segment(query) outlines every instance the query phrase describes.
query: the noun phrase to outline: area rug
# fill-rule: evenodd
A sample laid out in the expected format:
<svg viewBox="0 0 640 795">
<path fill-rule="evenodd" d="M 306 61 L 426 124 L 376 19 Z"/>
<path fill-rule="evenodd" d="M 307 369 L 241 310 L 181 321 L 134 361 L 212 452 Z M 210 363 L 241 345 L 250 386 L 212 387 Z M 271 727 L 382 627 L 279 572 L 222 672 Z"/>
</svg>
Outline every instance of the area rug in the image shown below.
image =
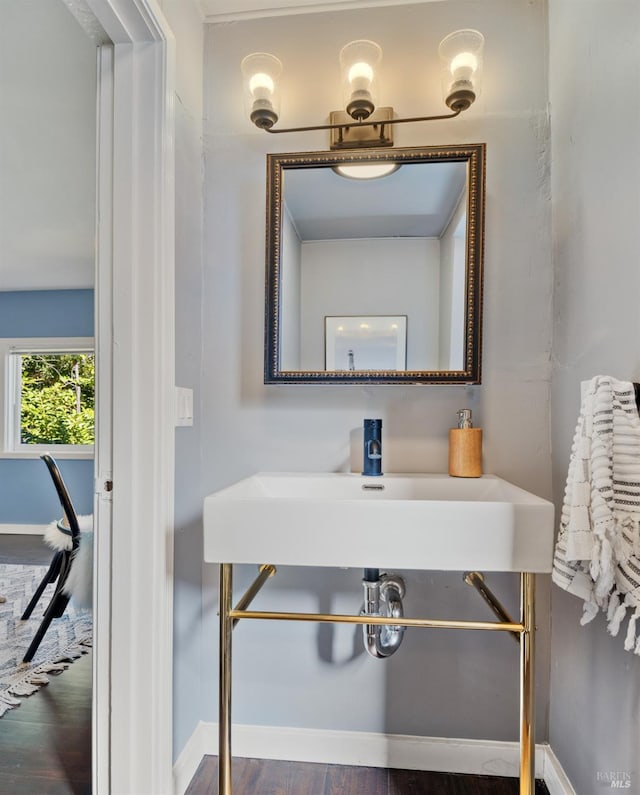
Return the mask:
<svg viewBox="0 0 640 795">
<path fill-rule="evenodd" d="M 75 660 L 90 650 L 92 642 L 92 615 L 90 611 L 77 609 L 71 601 L 62 617 L 53 619 L 31 663 L 23 663 L 22 659 L 31 642 L 53 593 L 53 584 L 47 587 L 30 618 L 23 622 L 20 618 L 48 567 L 0 564 L 0 595 L 6 597 L 6 601 L 0 604 L 0 718 L 9 710 L 20 705 L 22 697 L 30 696 L 49 682 L 49 675 L 59 675 Z"/>
</svg>

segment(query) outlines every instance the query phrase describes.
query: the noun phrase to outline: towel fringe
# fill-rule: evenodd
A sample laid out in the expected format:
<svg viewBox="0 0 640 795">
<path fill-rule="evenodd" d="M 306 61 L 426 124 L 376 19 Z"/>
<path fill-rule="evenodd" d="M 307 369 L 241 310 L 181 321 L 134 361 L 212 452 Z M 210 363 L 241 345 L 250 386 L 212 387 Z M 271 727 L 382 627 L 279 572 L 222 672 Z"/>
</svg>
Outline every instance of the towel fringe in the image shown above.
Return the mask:
<svg viewBox="0 0 640 795">
<path fill-rule="evenodd" d="M 612 619 L 609 622 L 607 628 L 610 635 L 617 636 L 622 622 L 626 614 L 627 608 L 630 604 L 630 594 L 627 594 L 625 598 L 614 611 Z"/>
<path fill-rule="evenodd" d="M 602 606 L 606 604 L 615 580 L 614 551 L 611 543 L 607 537 L 603 537 L 598 546 L 599 547 L 598 574 L 594 575 L 592 570 L 592 575 L 595 585 L 595 594 L 597 603 Z"/>
<path fill-rule="evenodd" d="M 635 610 L 629 621 L 626 638 L 625 637 L 624 649 L 628 651 L 634 649 L 636 638 L 636 624 L 637 620 L 640 616 L 640 607 L 635 609 Z"/>
<path fill-rule="evenodd" d="M 580 624 L 584 626 L 589 623 L 598 615 L 599 609 L 597 605 L 592 602 L 585 601 L 583 605 L 583 614 L 580 620 Z"/>
<path fill-rule="evenodd" d="M 611 622 L 617 609 L 620 605 L 621 598 L 620 594 L 617 589 L 614 589 L 609 599 L 607 615 L 607 621 Z"/>
</svg>

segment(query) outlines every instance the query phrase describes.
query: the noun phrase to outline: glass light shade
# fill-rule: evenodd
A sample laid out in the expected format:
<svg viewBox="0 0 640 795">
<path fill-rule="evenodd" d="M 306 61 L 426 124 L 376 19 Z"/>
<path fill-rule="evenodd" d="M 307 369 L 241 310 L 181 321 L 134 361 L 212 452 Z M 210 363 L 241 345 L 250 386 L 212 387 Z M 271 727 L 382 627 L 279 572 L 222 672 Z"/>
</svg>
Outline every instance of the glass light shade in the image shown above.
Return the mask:
<svg viewBox="0 0 640 795">
<path fill-rule="evenodd" d="M 374 110 L 377 103 L 377 75 L 382 56 L 382 51 L 379 45 L 372 41 L 366 40 L 357 40 L 349 43 L 342 48 L 339 56 L 342 78 L 344 101 L 347 113 L 357 120 L 362 120 L 368 118 Z"/>
<path fill-rule="evenodd" d="M 439 46 L 439 53 L 441 61 L 442 86 L 445 103 L 454 111 L 462 111 L 467 109 L 480 94 L 483 62 L 484 36 L 478 31 L 470 28 L 453 32 L 443 39 Z"/>
<path fill-rule="evenodd" d="M 278 58 L 268 53 L 252 53 L 244 58 L 241 63 L 244 87 L 244 93 L 247 104 L 247 111 L 252 122 L 261 128 L 270 128 L 277 122 L 279 115 L 279 92 L 278 79 L 282 72 L 282 64 Z"/>
</svg>

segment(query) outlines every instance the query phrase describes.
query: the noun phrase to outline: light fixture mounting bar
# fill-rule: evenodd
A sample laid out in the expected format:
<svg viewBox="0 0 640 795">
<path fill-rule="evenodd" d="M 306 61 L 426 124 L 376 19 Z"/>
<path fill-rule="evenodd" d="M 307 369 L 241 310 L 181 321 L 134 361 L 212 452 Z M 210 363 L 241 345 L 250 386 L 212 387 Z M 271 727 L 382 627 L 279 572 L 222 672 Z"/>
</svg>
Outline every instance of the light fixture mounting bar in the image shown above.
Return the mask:
<svg viewBox="0 0 640 795">
<path fill-rule="evenodd" d="M 352 128 L 371 127 L 381 125 L 380 121 L 358 121 L 350 123 L 327 124 L 299 127 L 286 128 L 264 127 L 263 129 L 271 134 L 315 131 L 348 129 Z M 397 119 L 390 119 L 382 123 L 385 125 L 390 125 L 428 121 L 433 121 L 451 119 L 459 116 L 462 110 L 457 110 L 448 114 L 429 116 L 425 116 Z"/>
<path fill-rule="evenodd" d="M 393 146 L 393 128 L 387 125 L 393 118 L 394 112 L 392 107 L 381 107 L 374 110 L 367 118 L 368 125 L 359 124 L 353 125 L 353 120 L 348 112 L 341 110 L 332 111 L 329 115 L 329 123 L 341 125 L 336 129 L 330 130 L 330 146 L 331 150 L 342 149 L 354 149 L 372 146 L 377 147 Z"/>
</svg>

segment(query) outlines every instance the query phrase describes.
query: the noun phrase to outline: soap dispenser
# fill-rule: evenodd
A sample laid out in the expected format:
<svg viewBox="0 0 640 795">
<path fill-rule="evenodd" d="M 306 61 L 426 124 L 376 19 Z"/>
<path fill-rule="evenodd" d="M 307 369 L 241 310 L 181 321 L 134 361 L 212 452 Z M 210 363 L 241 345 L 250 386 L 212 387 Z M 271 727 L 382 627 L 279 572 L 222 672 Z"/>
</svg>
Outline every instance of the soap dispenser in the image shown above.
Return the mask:
<svg viewBox="0 0 640 795">
<path fill-rule="evenodd" d="M 482 473 L 482 429 L 472 427 L 472 413 L 470 409 L 465 409 L 457 411 L 458 421 L 457 427 L 449 430 L 449 475 L 457 477 L 480 477 Z"/>
</svg>

